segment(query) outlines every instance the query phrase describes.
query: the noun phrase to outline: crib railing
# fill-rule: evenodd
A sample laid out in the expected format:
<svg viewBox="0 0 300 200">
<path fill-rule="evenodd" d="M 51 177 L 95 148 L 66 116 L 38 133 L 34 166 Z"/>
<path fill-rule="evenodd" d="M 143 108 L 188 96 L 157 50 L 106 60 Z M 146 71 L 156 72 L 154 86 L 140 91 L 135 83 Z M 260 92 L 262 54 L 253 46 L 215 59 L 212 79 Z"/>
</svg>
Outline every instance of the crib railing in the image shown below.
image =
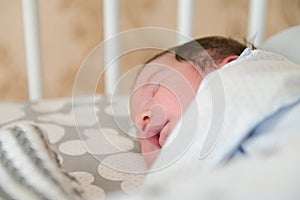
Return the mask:
<svg viewBox="0 0 300 200">
<path fill-rule="evenodd" d="M 262 43 L 264 38 L 266 21 L 267 7 L 267 0 L 251 0 L 250 3 L 249 8 L 248 27 L 248 32 L 247 37 L 248 41 L 257 46 L 258 46 Z"/>
<path fill-rule="evenodd" d="M 27 73 L 28 84 L 29 96 L 30 100 L 40 100 L 43 96 L 43 79 L 41 55 L 40 40 L 39 23 L 38 4 L 38 0 L 22 0 L 23 16 L 24 31 L 26 51 Z"/>
<path fill-rule="evenodd" d="M 43 99 L 43 75 L 40 42 L 39 21 L 38 4 L 38 0 L 23 0 L 23 19 L 26 49 L 27 71 L 29 95 L 29 99 L 33 101 Z M 248 24 L 248 33 L 247 37 L 254 45 L 258 45 L 262 42 L 264 35 L 267 6 L 267 0 L 250 0 Z M 120 63 L 117 61 L 112 62 L 119 54 L 119 42 L 117 39 L 108 45 L 104 46 L 104 62 L 105 66 L 109 66 L 105 72 L 105 94 L 109 95 L 115 92 L 114 89 L 119 77 L 119 69 Z M 180 33 L 186 37 L 178 37 L 178 44 L 185 43 L 187 37 L 193 37 L 194 17 L 195 0 L 178 0 L 178 9 L 177 28 Z M 111 38 L 120 32 L 119 14 L 120 12 L 120 0 L 103 0 L 104 40 Z"/>
</svg>

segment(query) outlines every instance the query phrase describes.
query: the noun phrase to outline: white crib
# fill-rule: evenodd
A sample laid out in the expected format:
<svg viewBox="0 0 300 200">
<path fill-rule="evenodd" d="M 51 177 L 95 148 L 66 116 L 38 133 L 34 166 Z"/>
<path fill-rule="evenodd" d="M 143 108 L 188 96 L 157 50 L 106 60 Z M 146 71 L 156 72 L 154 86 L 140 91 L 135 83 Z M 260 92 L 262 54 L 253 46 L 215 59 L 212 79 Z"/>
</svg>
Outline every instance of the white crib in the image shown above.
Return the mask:
<svg viewBox="0 0 300 200">
<path fill-rule="evenodd" d="M 24 123 L 32 123 L 40 127 L 49 138 L 50 144 L 61 155 L 58 159 L 64 171 L 79 179 L 92 199 L 102 199 L 114 192 L 124 193 L 131 192 L 142 185 L 144 174 L 138 173 L 146 169 L 141 167 L 144 162 L 140 155 L 139 143 L 133 132 L 134 128 L 127 110 L 128 104 L 128 97 L 108 98 L 104 95 L 92 96 L 80 96 L 76 102 L 73 98 L 57 99 L 43 99 L 43 69 L 41 57 L 39 26 L 38 0 L 23 0 L 23 16 L 25 32 L 29 94 L 30 102 L 6 102 L 0 103 L 0 131 L 12 131 L 11 127 Z M 255 45 L 277 51 L 290 58 L 300 64 L 299 55 L 298 51 L 294 51 L 289 48 L 300 43 L 300 26 L 286 30 L 284 35 L 278 34 L 280 43 L 275 36 L 264 42 L 264 31 L 266 22 L 267 0 L 249 0 L 248 40 Z M 120 76 L 119 69 L 120 63 L 116 62 L 114 58 L 119 56 L 121 50 L 120 46 L 121 41 L 115 40 L 108 46 L 104 46 L 104 52 L 105 66 L 110 66 L 105 75 L 105 93 L 108 97 L 113 93 Z M 195 11 L 195 0 L 178 0 L 178 8 L 177 31 L 186 37 L 177 37 L 177 44 L 186 43 L 186 38 L 193 37 L 193 23 Z M 104 28 L 104 40 L 108 40 L 120 32 L 120 0 L 103 0 Z M 1 176 L 0 181 L 0 200 L 6 190 L 1 190 L 3 185 L 13 196 L 20 196 L 20 199 L 33 199 L 26 198 L 30 191 L 38 187 L 42 181 L 37 181 L 35 186 L 28 187 L 23 182 L 33 180 L 39 175 L 34 169 L 31 173 L 23 174 L 29 178 L 23 181 L 15 181 L 11 184 Z M 260 195 L 261 188 L 255 183 L 261 183 L 262 177 L 254 173 L 259 167 L 250 167 L 246 174 L 244 169 L 240 171 L 244 175 L 258 179 L 250 184 L 257 186 L 258 190 L 250 190 L 254 196 Z M 17 164 L 22 163 L 20 157 L 29 152 L 23 151 L 17 151 L 21 155 L 13 157 Z M 226 194 L 227 190 L 218 193 L 218 190 L 209 190 L 210 194 L 206 192 L 202 195 L 212 194 L 212 199 L 217 194 Z M 282 46 L 286 46 L 286 36 L 291 44 L 288 44 L 289 54 L 282 53 Z M 295 151 L 292 156 L 288 155 L 289 161 L 295 161 L 300 151 Z M 231 182 L 232 175 L 228 173 L 225 180 L 225 185 Z M 4 165 L 0 162 L 0 174 L 9 175 L 1 170 Z M 111 161 L 119 167 L 108 168 Z M 11 145 L 12 151 L 6 151 L 13 154 L 17 148 Z M 283 189 L 288 195 L 288 186 L 284 185 Z M 0 135 L 0 147 L 2 139 L 6 137 L 5 134 Z M 276 173 L 280 178 L 285 174 L 283 169 L 282 173 Z M 179 197 L 182 189 L 173 193 Z M 39 131 L 34 129 L 30 131 L 34 135 Z M 218 180 L 207 176 L 208 181 Z M 47 192 L 52 190 L 44 184 L 41 185 L 46 187 Z M 293 186 L 298 195 L 298 185 Z M 299 169 L 299 162 L 295 165 L 294 169 Z M 12 167 L 10 173 L 18 172 Z M 180 195 L 184 195 L 190 190 L 186 190 Z M 191 183 L 189 179 L 185 179 L 184 182 Z M 28 169 L 22 165 L 21 169 Z M 295 182 L 299 182 L 295 175 Z M 268 184 L 265 184 L 266 188 L 270 188 Z M 276 193 L 276 189 L 269 192 Z M 271 181 L 273 177 L 265 180 Z M 275 168 L 279 169 L 280 163 Z M 234 186 L 233 191 L 238 191 Z M 204 179 L 203 185 L 207 185 Z M 197 187 L 195 191 L 202 188 Z M 131 174 L 127 172 L 135 172 Z M 238 185 L 243 185 L 237 182 Z"/>
<path fill-rule="evenodd" d="M 38 100 L 43 98 L 43 69 L 41 59 L 39 23 L 38 0 L 23 0 L 23 18 L 25 30 L 26 51 L 27 63 L 27 70 L 29 93 L 30 100 Z M 259 45 L 263 42 L 264 35 L 267 7 L 267 0 L 250 0 L 248 27 L 248 40 L 252 42 L 255 45 Z M 119 14 L 120 10 L 120 0 L 103 0 L 104 28 L 104 40 L 108 39 L 120 32 Z M 185 36 L 193 37 L 194 8 L 195 0 L 178 0 L 178 13 L 177 26 L 178 32 Z M 120 63 L 116 60 L 110 67 L 108 71 L 106 71 L 105 78 L 105 93 L 111 95 L 119 77 L 119 67 Z M 119 55 L 119 40 L 115 40 L 109 45 L 104 46 L 105 52 L 104 62 L 106 67 L 117 55 Z M 178 37 L 178 44 L 185 42 L 186 38 Z"/>
</svg>

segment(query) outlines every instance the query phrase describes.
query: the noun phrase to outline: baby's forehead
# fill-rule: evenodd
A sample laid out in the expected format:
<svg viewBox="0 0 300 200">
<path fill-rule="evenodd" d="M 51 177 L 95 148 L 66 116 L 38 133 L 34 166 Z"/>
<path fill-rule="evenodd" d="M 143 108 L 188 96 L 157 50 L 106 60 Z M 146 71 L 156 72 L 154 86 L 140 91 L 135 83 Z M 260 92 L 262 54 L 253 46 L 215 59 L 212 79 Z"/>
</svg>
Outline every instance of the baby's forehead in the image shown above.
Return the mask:
<svg viewBox="0 0 300 200">
<path fill-rule="evenodd" d="M 153 81 L 154 79 L 157 80 L 164 77 L 168 74 L 173 73 L 171 72 L 176 70 L 172 69 L 175 63 L 175 62 L 179 62 L 175 59 L 175 55 L 171 53 L 167 53 L 162 55 L 148 63 L 143 66 L 137 78 L 136 83 L 142 82 L 144 83 Z"/>
<path fill-rule="evenodd" d="M 163 70 L 171 70 L 176 65 L 180 62 L 176 60 L 175 55 L 174 53 L 168 52 L 152 60 L 143 66 L 143 69 L 142 69 L 140 74 L 148 74 L 149 76 L 154 75 L 160 71 Z"/>
</svg>

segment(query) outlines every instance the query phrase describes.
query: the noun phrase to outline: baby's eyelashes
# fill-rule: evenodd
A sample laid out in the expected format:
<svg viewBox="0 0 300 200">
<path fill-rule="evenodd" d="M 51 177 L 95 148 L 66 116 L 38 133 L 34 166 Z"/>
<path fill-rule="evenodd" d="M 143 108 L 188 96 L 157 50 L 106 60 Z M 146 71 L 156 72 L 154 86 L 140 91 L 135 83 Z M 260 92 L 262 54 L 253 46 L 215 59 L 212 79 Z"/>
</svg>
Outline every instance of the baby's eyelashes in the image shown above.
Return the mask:
<svg viewBox="0 0 300 200">
<path fill-rule="evenodd" d="M 157 93 L 160 87 L 160 84 L 155 84 L 152 94 L 152 97 L 154 97 Z"/>
</svg>

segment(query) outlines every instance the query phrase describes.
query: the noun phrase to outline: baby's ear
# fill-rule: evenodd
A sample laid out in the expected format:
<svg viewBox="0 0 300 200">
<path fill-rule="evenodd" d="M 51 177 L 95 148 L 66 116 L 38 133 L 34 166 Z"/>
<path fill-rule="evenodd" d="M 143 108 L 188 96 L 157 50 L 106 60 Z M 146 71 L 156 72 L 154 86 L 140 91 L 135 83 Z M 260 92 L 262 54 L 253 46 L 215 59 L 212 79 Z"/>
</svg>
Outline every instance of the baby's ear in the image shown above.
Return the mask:
<svg viewBox="0 0 300 200">
<path fill-rule="evenodd" d="M 224 59 L 223 60 L 223 61 L 218 64 L 217 67 L 220 68 L 232 61 L 236 60 L 239 56 L 235 55 L 230 55 L 232 56 L 229 56 Z"/>
</svg>

